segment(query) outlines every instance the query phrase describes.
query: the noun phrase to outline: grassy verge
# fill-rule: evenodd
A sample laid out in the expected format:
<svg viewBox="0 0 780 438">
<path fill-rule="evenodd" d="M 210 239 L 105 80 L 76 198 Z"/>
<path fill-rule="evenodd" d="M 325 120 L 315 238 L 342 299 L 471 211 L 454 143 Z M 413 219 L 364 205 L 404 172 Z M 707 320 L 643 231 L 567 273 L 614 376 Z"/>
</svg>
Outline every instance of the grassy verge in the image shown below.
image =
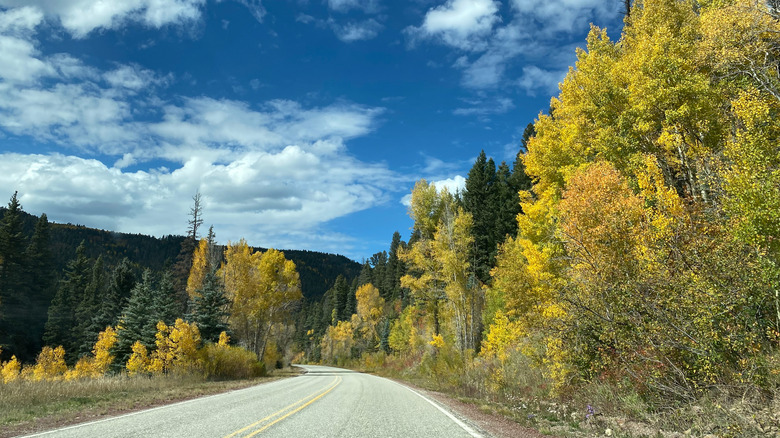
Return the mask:
<svg viewBox="0 0 780 438">
<path fill-rule="evenodd" d="M 247 387 L 298 373 L 293 369 L 275 371 L 268 377 L 226 381 L 208 381 L 196 376 L 179 376 L 130 378 L 119 376 L 91 380 L 44 382 L 14 382 L 0 386 L 0 437 L 7 437 L 46 430 L 60 426 L 84 422 L 141 409 Z"/>
</svg>

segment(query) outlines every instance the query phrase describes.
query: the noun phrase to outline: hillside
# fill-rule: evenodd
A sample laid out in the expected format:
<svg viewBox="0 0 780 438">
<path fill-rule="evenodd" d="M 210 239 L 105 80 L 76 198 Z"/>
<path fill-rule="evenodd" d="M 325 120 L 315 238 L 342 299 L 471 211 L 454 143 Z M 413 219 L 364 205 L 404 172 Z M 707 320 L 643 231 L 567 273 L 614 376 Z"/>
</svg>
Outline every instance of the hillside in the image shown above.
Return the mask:
<svg viewBox="0 0 780 438">
<path fill-rule="evenodd" d="M 139 234 L 120 233 L 86 227 L 82 225 L 62 224 L 51 222 L 51 249 L 55 271 L 60 272 L 74 256 L 76 249 L 81 242 L 85 242 L 87 257 L 94 258 L 102 255 L 107 265 L 115 265 L 126 257 L 135 265 L 154 270 L 159 270 L 174 263 L 181 247 L 184 236 L 171 236 L 155 237 Z M 361 265 L 345 256 L 304 250 L 283 250 L 286 257 L 294 262 L 300 275 L 303 295 L 308 299 L 316 299 L 322 296 L 334 283 L 339 274 L 351 279 L 360 273 Z M 31 235 L 38 217 L 22 211 L 24 222 L 25 235 Z M 0 207 L 0 220 L 4 216 L 6 209 Z M 261 251 L 265 248 L 254 248 Z"/>
</svg>

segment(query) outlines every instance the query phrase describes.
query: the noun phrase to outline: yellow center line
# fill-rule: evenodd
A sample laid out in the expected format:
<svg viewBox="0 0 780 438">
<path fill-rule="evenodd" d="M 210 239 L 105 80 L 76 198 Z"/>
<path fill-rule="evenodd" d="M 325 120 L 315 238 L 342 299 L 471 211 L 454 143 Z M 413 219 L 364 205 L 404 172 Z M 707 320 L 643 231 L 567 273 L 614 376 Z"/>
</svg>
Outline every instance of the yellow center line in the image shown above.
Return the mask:
<svg viewBox="0 0 780 438">
<path fill-rule="evenodd" d="M 254 436 L 262 432 L 275 424 L 296 413 L 300 411 L 313 403 L 324 396 L 331 391 L 336 388 L 341 381 L 341 377 L 339 375 L 338 380 L 335 384 L 325 391 L 303 405 L 279 418 L 250 434 L 244 438 L 249 438 Z"/>
<path fill-rule="evenodd" d="M 337 376 L 330 387 L 322 393 L 309 395 L 256 422 L 249 425 L 226 436 L 223 438 L 230 438 L 235 436 L 261 424 L 266 421 L 282 414 L 286 411 L 302 403 L 306 402 L 306 404 L 276 420 L 259 430 L 254 432 L 246 437 L 247 438 L 253 436 L 285 418 L 301 410 L 331 391 L 341 382 L 341 377 Z M 313 399 L 308 400 L 313 397 Z"/>
</svg>

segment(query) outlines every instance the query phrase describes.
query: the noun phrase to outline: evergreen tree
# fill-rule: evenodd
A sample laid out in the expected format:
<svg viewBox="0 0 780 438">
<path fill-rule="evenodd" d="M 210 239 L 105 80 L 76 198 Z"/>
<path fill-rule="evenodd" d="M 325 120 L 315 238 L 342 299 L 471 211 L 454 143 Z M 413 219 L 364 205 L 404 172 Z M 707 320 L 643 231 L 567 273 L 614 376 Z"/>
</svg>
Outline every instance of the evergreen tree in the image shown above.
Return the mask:
<svg viewBox="0 0 780 438">
<path fill-rule="evenodd" d="M 331 290 L 331 297 L 333 318 L 330 324 L 334 325 L 339 321 L 344 319 L 347 297 L 349 290 L 349 286 L 345 278 L 340 274 L 336 279 L 336 280 Z"/>
<path fill-rule="evenodd" d="M 362 266 L 361 271 L 358 277 L 358 287 L 363 285 L 372 283 L 372 269 L 370 264 L 368 260 L 365 260 Z"/>
<path fill-rule="evenodd" d="M 91 278 L 85 290 L 81 301 L 76 309 L 75 316 L 76 317 L 73 332 L 74 343 L 77 347 L 77 352 L 79 357 L 90 354 L 93 346 L 97 340 L 99 332 L 105 329 L 105 326 L 94 332 L 93 321 L 93 317 L 99 313 L 101 306 L 101 297 L 105 294 L 107 287 L 107 282 L 104 261 L 100 255 L 93 265 Z"/>
<path fill-rule="evenodd" d="M 191 319 L 197 324 L 203 341 L 210 342 L 218 342 L 221 331 L 229 331 L 229 327 L 227 321 L 229 314 L 228 308 L 231 301 L 225 295 L 224 289 L 214 269 L 207 273 L 202 286 L 198 291 L 198 295 L 194 299 L 191 305 L 192 312 Z"/>
<path fill-rule="evenodd" d="M 74 329 L 76 325 L 76 310 L 83 299 L 84 293 L 91 279 L 91 265 L 89 260 L 86 256 L 84 242 L 76 249 L 76 257 L 67 266 L 64 278 L 60 283 L 48 312 L 48 319 L 45 326 L 44 337 L 44 344 L 51 347 L 63 346 L 66 353 L 66 359 L 67 363 L 73 363 L 77 357 L 78 347 L 74 333 Z"/>
<path fill-rule="evenodd" d="M 151 312 L 156 315 L 157 321 L 162 321 L 167 325 L 172 325 L 176 319 L 184 314 L 183 307 L 176 299 L 176 295 L 171 274 L 166 272 L 161 277 L 158 287 L 154 289 L 154 297 Z"/>
<path fill-rule="evenodd" d="M 147 349 L 151 350 L 155 348 L 156 325 L 160 320 L 153 310 L 156 292 L 154 287 L 152 274 L 150 270 L 145 270 L 140 281 L 134 286 L 129 300 L 122 313 L 117 332 L 117 343 L 115 348 L 116 358 L 115 362 L 120 366 L 124 365 L 132 353 L 132 345 L 139 340 Z"/>
<path fill-rule="evenodd" d="M 496 239 L 496 217 L 498 209 L 496 203 L 496 172 L 494 160 L 487 158 L 485 152 L 481 151 L 466 180 L 466 189 L 463 195 L 463 205 L 466 211 L 472 214 L 473 220 L 472 234 L 474 238 L 473 261 L 472 265 L 478 279 L 484 283 L 488 282 L 490 278 L 489 274 L 494 262 L 495 250 L 498 243 Z"/>
<path fill-rule="evenodd" d="M 348 289 L 345 302 L 345 307 L 344 312 L 342 316 L 342 320 L 346 321 L 350 320 L 352 315 L 356 313 L 357 309 L 356 291 L 358 287 L 358 282 L 357 278 L 354 278 L 351 285 Z"/>
<path fill-rule="evenodd" d="M 24 280 L 25 262 L 24 254 L 26 245 L 26 237 L 23 230 L 23 224 L 21 215 L 22 207 L 15 192 L 11 198 L 4 216 L 0 224 L 0 346 L 10 354 L 16 354 L 16 345 L 24 335 L 20 330 L 24 321 L 24 313 L 29 307 L 29 298 Z"/>
<path fill-rule="evenodd" d="M 23 362 L 31 362 L 42 348 L 44 329 L 47 318 L 47 312 L 54 294 L 55 276 L 50 247 L 50 227 L 46 214 L 42 214 L 36 222 L 33 234 L 25 254 L 27 271 L 25 277 L 26 289 L 29 293 L 29 306 L 26 312 L 22 313 L 24 321 L 19 324 L 18 328 L 26 328 L 26 337 L 16 343 L 15 355 Z"/>
<path fill-rule="evenodd" d="M 534 123 L 529 123 L 525 128 L 521 140 L 521 152 L 517 154 L 519 158 L 520 154 L 525 152 L 528 150 L 528 146 L 530 139 L 536 135 L 535 127 Z M 550 113 L 551 115 L 551 110 Z"/>
<path fill-rule="evenodd" d="M 387 268 L 385 272 L 385 277 L 383 282 L 386 295 L 382 297 L 387 301 L 393 300 L 401 296 L 400 287 L 400 278 L 404 275 L 403 263 L 399 260 L 398 253 L 403 248 L 400 234 L 397 230 L 393 235 L 388 256 Z"/>
<path fill-rule="evenodd" d="M 516 218 L 520 211 L 519 197 L 516 189 L 512 185 L 512 174 L 507 164 L 503 161 L 497 171 L 497 180 L 495 194 L 495 202 L 497 207 L 496 214 L 495 233 L 494 238 L 497 244 L 503 243 L 507 236 L 513 236 L 516 234 L 517 226 Z M 490 257 L 494 260 L 499 247 L 495 247 Z"/>
</svg>

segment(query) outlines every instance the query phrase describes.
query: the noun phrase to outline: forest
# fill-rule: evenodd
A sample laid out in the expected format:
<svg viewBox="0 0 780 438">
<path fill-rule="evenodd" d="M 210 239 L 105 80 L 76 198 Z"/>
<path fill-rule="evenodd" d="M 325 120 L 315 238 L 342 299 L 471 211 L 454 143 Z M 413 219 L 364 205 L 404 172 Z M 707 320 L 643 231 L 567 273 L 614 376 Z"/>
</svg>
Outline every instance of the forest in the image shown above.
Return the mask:
<svg viewBox="0 0 780 438">
<path fill-rule="evenodd" d="M 173 326 L 177 318 L 193 320 L 194 303 L 186 290 L 193 256 L 197 254 L 197 229 L 202 223 L 201 218 L 191 221 L 187 236 L 165 236 L 158 238 L 136 234 L 126 234 L 88 228 L 80 225 L 49 223 L 45 214 L 38 217 L 25 213 L 15 193 L 6 208 L 0 210 L 0 343 L 0 363 L 15 357 L 19 364 L 33 364 L 44 346 L 54 349 L 63 346 L 65 364 L 73 365 L 80 357 L 89 356 L 100 333 L 108 327 L 116 328 L 121 319 L 136 312 L 145 314 L 145 344 L 153 350 L 158 320 Z M 339 275 L 356 276 L 361 266 L 345 257 L 308 251 L 293 250 L 284 252 L 295 264 L 302 296 L 319 297 L 334 284 Z M 123 341 L 120 329 L 120 343 L 112 349 L 115 358 L 128 359 L 134 339 Z M 217 341 L 220 333 L 212 334 L 202 325 L 200 333 L 205 338 Z M 123 332 L 133 337 L 144 331 L 134 329 Z M 268 249 L 252 248 L 255 253 L 266 253 Z M 197 215 L 203 215 L 198 206 Z"/>
<path fill-rule="evenodd" d="M 275 250 L 254 250 L 242 241 L 219 247 L 212 231 L 199 240 L 197 196 L 190 229 L 172 263 L 161 274 L 147 270 L 139 277 L 126 260 L 107 268 L 107 255 L 89 259 L 82 244 L 55 283 L 45 215 L 24 234 L 15 196 L 0 227 L 0 311 L 6 360 L 11 352 L 31 363 L 39 346 L 12 331 L 26 315 L 17 309 L 48 307 L 44 299 L 26 299 L 30 278 L 45 285 L 53 301 L 39 330 L 51 356 L 62 355 L 66 369 L 81 360 L 104 363 L 105 372 L 153 373 L 210 362 L 196 348 L 243 348 L 270 366 L 305 360 L 373 370 L 407 378 L 425 378 L 433 387 L 501 403 L 536 397 L 588 406 L 587 416 L 599 409 L 645 420 L 658 412 L 677 419 L 673 426 L 726 436 L 753 436 L 780 429 L 780 202 L 780 13 L 775 3 L 756 0 L 646 0 L 629 2 L 622 36 L 613 42 L 604 30 L 594 26 L 550 105 L 525 130 L 521 148 L 514 163 L 497 163 L 482 152 L 467 175 L 465 191 L 453 193 L 420 179 L 413 188 L 409 214 L 415 225 L 407 240 L 396 231 L 387 250 L 374 255 L 352 272 L 347 264 L 333 264 L 334 281 L 320 280 L 324 294 L 301 293 L 302 267 Z M 25 374 L 18 364 L 10 375 Z"/>
</svg>

